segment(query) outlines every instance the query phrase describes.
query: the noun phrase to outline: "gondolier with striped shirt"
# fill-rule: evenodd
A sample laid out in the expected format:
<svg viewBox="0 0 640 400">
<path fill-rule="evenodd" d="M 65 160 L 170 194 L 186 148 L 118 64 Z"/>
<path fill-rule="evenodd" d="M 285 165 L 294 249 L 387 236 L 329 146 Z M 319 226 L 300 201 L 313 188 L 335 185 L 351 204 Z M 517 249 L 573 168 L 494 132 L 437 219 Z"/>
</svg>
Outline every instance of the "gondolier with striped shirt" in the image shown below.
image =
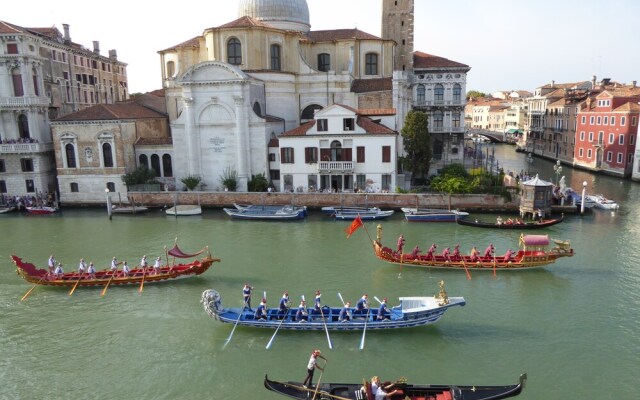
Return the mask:
<svg viewBox="0 0 640 400">
<path fill-rule="evenodd" d="M 324 359 L 326 361 L 327 359 L 321 355 L 321 351 L 319 349 L 315 349 L 312 353 L 307 366 L 307 376 L 302 385 L 306 388 L 313 386 L 312 382 L 315 368 L 317 368 L 322 371 L 325 369 L 317 365 L 317 359 L 320 358 Z"/>
</svg>

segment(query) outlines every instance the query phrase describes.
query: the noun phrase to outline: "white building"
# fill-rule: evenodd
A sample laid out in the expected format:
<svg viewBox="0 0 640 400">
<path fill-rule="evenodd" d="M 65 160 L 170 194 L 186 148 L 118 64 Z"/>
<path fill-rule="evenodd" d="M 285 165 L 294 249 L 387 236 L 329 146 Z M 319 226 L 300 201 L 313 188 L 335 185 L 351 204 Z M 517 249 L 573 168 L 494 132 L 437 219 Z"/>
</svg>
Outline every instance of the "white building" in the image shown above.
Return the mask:
<svg viewBox="0 0 640 400">
<path fill-rule="evenodd" d="M 317 112 L 313 120 L 282 134 L 279 138 L 279 168 L 281 176 L 280 191 L 373 191 L 394 192 L 396 184 L 395 180 L 397 160 L 397 132 L 380 123 L 364 115 L 366 111 L 359 111 L 347 106 L 335 104 Z"/>
</svg>

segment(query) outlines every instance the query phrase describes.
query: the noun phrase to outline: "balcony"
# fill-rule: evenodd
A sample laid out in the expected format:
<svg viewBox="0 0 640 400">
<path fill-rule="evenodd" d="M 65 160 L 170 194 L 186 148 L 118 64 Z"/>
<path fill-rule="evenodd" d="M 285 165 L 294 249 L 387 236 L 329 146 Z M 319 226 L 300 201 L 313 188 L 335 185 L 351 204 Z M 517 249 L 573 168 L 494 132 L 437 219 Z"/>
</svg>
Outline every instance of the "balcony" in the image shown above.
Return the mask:
<svg viewBox="0 0 640 400">
<path fill-rule="evenodd" d="M 462 127 L 442 126 L 430 126 L 432 127 L 428 127 L 428 131 L 434 133 L 443 133 L 441 132 L 450 133 L 464 133 L 466 128 Z"/>
<path fill-rule="evenodd" d="M 445 106 L 463 106 L 465 103 L 461 100 L 425 100 L 419 99 L 413 101 L 413 107 L 424 107 Z"/>
<path fill-rule="evenodd" d="M 353 172 L 353 161 L 343 161 L 345 162 L 337 161 L 320 161 L 318 166 L 320 172 Z"/>
<path fill-rule="evenodd" d="M 0 144 L 0 154 L 25 154 L 40 153 L 49 152 L 53 151 L 53 143 L 14 143 L 10 144 Z"/>
<path fill-rule="evenodd" d="M 17 107 L 38 106 L 50 106 L 50 98 L 43 96 L 24 96 L 22 97 L 0 97 L 0 108 L 13 108 Z"/>
</svg>

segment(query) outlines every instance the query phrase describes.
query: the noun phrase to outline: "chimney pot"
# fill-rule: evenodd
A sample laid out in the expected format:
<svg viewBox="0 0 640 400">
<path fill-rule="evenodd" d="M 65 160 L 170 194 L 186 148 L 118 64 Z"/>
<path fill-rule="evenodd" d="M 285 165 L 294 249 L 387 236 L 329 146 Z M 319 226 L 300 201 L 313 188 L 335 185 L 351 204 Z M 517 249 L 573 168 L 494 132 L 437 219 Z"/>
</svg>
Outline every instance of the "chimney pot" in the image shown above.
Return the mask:
<svg viewBox="0 0 640 400">
<path fill-rule="evenodd" d="M 63 24 L 64 36 L 65 41 L 69 42 L 71 41 L 70 34 L 70 25 L 68 24 Z"/>
</svg>

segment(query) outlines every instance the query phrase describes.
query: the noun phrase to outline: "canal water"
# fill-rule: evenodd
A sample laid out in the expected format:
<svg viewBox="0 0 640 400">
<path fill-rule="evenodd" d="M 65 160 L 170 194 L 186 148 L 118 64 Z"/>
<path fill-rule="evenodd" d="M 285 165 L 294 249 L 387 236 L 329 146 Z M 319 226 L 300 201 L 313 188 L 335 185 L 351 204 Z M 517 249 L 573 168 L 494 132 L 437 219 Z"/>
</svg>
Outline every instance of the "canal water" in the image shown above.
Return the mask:
<svg viewBox="0 0 640 400">
<path fill-rule="evenodd" d="M 232 221 L 220 210 L 206 210 L 202 216 L 175 219 L 158 211 L 136 216 L 116 216 L 109 222 L 105 210 L 66 210 L 59 216 L 0 215 L 0 384 L 0 399 L 181 399 L 282 398 L 263 389 L 264 374 L 278 380 L 304 380 L 310 351 L 318 347 L 328 359 L 324 375 L 317 372 L 314 380 L 356 382 L 376 374 L 389 381 L 402 376 L 415 383 L 474 384 L 515 384 L 520 373 L 528 373 L 528 383 L 520 399 L 637 399 L 637 382 L 640 365 L 640 227 L 640 184 L 562 167 L 567 183 L 580 191 L 585 180 L 588 193 L 601 193 L 618 201 L 622 207 L 616 212 L 598 211 L 582 216 L 567 216 L 564 222 L 539 232 L 571 242 L 577 254 L 540 270 L 507 272 L 471 271 L 471 281 L 460 271 L 420 270 L 389 265 L 374 258 L 368 235 L 375 236 L 377 223 L 368 223 L 347 240 L 343 231 L 350 223 L 327 220 L 316 211 L 304 222 L 280 223 Z M 199 302 L 202 291 L 215 287 L 222 295 L 223 306 L 241 306 L 243 283 L 254 285 L 254 304 L 265 291 L 269 305 L 275 305 L 286 289 L 295 303 L 303 294 L 309 301 L 318 288 L 326 305 L 339 305 L 339 292 L 345 300 L 355 301 L 364 293 L 397 302 L 399 296 L 435 295 L 442 279 L 450 296 L 465 296 L 467 306 L 450 309 L 437 324 L 404 330 L 367 332 L 363 351 L 359 349 L 361 333 L 331 333 L 334 349 L 329 350 L 324 332 L 278 332 L 269 351 L 265 348 L 274 331 L 238 327 L 226 348 L 222 348 L 233 327 L 210 319 Z M 32 286 L 17 276 L 8 256 L 14 254 L 44 267 L 51 253 L 69 269 L 75 269 L 81 256 L 105 269 L 113 255 L 135 265 L 144 253 L 150 258 L 164 254 L 164 246 L 171 247 L 175 241 L 188 253 L 208 245 L 214 255 L 223 259 L 200 277 L 145 287 L 141 295 L 136 287 L 110 287 L 103 298 L 99 289 L 78 288 L 71 297 L 68 289 L 37 287 L 23 303 L 19 300 Z M 396 215 L 382 223 L 384 242 L 391 245 L 404 233 L 407 248 L 460 244 L 467 251 L 474 245 L 483 250 L 492 241 L 499 254 L 518 246 L 519 231 L 493 231 L 444 223 L 434 224 L 408 223 Z M 536 159 L 530 164 L 510 146 L 496 146 L 495 155 L 506 170 L 529 170 L 548 180 L 556 180 L 551 161 Z"/>
</svg>

